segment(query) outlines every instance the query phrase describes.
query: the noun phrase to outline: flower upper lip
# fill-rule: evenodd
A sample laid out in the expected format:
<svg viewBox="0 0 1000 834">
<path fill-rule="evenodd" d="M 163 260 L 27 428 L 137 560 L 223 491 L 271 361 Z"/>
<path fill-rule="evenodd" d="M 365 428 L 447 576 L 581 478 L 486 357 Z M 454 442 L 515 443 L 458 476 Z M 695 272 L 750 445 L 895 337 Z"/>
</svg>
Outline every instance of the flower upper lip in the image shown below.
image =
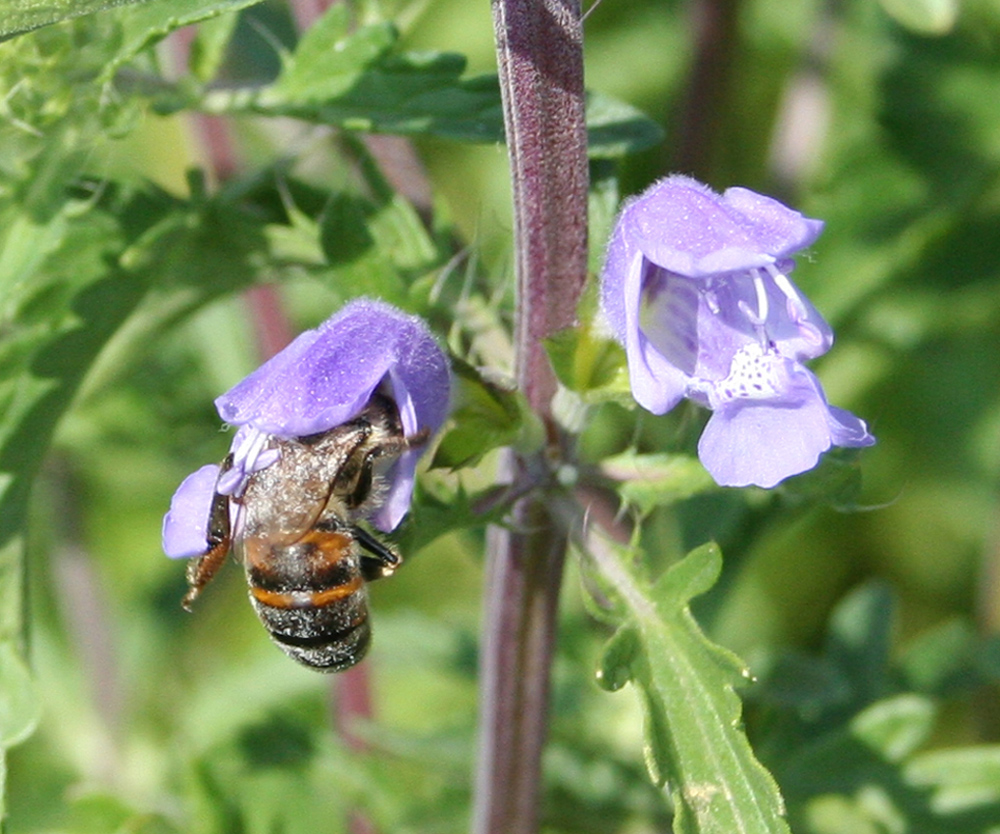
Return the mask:
<svg viewBox="0 0 1000 834">
<path fill-rule="evenodd" d="M 675 176 L 659 183 L 670 189 L 673 207 L 648 199 L 633 199 L 622 211 L 620 223 L 628 226 L 633 243 L 651 261 L 669 271 L 692 278 L 708 277 L 716 274 L 769 266 L 812 244 L 822 232 L 824 222 L 806 217 L 773 199 L 740 187 L 730 188 L 720 196 L 689 177 Z"/>
</svg>

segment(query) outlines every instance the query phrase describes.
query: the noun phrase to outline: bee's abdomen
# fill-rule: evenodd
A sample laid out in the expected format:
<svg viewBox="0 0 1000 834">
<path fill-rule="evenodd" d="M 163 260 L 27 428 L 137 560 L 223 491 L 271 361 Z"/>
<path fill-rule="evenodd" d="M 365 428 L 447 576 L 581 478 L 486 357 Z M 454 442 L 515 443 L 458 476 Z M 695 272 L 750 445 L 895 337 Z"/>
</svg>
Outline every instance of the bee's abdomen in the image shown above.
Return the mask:
<svg viewBox="0 0 1000 834">
<path fill-rule="evenodd" d="M 361 660 L 368 649 L 371 637 L 368 615 L 367 591 L 360 572 L 359 557 L 350 538 L 334 532 L 314 531 L 294 545 L 256 548 L 264 557 L 254 558 L 254 548 L 247 541 L 246 562 L 250 598 L 255 611 L 277 645 L 290 656 L 309 667 L 331 672 L 345 669 Z"/>
</svg>

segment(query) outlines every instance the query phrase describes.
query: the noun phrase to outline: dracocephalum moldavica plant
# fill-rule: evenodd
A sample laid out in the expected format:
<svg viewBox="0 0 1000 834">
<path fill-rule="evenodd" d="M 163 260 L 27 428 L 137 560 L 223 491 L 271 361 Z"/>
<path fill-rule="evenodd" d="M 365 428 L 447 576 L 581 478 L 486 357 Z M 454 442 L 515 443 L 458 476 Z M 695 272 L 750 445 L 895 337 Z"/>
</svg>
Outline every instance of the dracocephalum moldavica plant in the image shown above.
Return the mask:
<svg viewBox="0 0 1000 834">
<path fill-rule="evenodd" d="M 678 831 L 851 830 L 874 825 L 971 832 L 996 809 L 996 781 L 977 774 L 996 750 L 972 745 L 955 756 L 921 750 L 951 679 L 991 681 L 991 645 L 958 628 L 932 633 L 897 662 L 887 650 L 890 594 L 869 586 L 837 607 L 822 655 L 754 657 L 753 669 L 703 632 L 702 622 L 722 630 L 742 569 L 822 502 L 855 507 L 857 467 L 882 429 L 860 382 L 841 372 L 826 313 L 846 320 L 839 284 L 816 276 L 845 252 L 844 204 L 832 196 L 830 228 L 798 211 L 794 191 L 757 174 L 740 183 L 713 169 L 696 171 L 721 192 L 658 165 L 634 168 L 636 152 L 664 147 L 661 129 L 630 106 L 584 88 L 584 15 L 575 3 L 498 0 L 492 5 L 499 77 L 468 75 L 461 55 L 408 48 L 384 10 L 366 4 L 208 0 L 32 5 L 4 3 L 0 284 L 3 291 L 0 556 L 5 578 L 0 615 L 0 745 L 11 753 L 11 830 L 98 825 L 139 830 L 461 830 L 514 832 L 610 830 L 669 825 Z M 400 423 L 381 492 L 360 499 L 357 524 L 389 533 L 409 564 L 374 593 L 374 677 L 340 677 L 341 703 L 373 689 L 376 719 L 347 726 L 344 743 L 327 734 L 319 682 L 259 645 L 216 587 L 191 618 L 181 619 L 182 570 L 154 554 L 158 520 L 182 476 L 213 459 L 178 489 L 163 531 L 168 556 L 194 557 L 204 550 L 215 496 L 236 512 L 249 480 L 275 470 L 280 444 L 355 425 L 374 399 L 391 401 Z M 102 569 L 114 578 L 103 605 L 68 605 L 92 585 L 53 586 L 61 617 L 33 603 L 31 632 L 20 592 L 31 483 L 74 482 L 99 493 L 121 436 L 139 438 L 155 464 L 121 469 L 156 482 L 156 500 L 125 529 L 150 528 L 148 548 L 120 547 Z M 439 167 L 429 175 L 403 137 L 432 159 L 464 143 L 506 143 L 512 196 L 512 265 L 480 260 L 466 218 L 447 214 Z M 198 131 L 208 150 L 182 187 L 128 175 L 114 141 L 159 117 L 170 113 Z M 287 288 L 250 298 L 253 326 L 289 317 L 304 334 L 255 371 L 274 349 L 226 364 L 239 327 L 204 325 L 252 284 Z M 455 552 L 485 555 L 482 635 L 471 658 L 473 615 L 448 621 L 468 594 Z M 63 748 L 73 815 L 58 821 L 36 796 L 60 794 L 47 760 Z M 40 466 L 61 416 L 68 415 L 53 461 L 76 461 L 75 482 Z M 399 728 L 401 714 L 432 716 L 444 730 L 429 741 Z M 605 690 L 633 684 L 643 716 L 588 685 L 594 666 Z M 96 517 L 82 488 L 65 490 L 65 517 Z M 53 566 L 93 573 L 90 559 L 66 556 L 54 531 Z M 858 301 L 848 279 L 892 260 L 873 256 L 843 280 L 843 296 Z M 471 669 L 478 668 L 478 728 L 471 732 Z M 911 242 L 948 236 L 937 227 L 910 232 Z M 710 44 L 699 40 L 692 71 L 703 71 Z M 78 667 L 96 696 L 58 670 Z M 125 637 L 95 641 L 113 620 Z M 273 66 L 259 71 L 238 60 L 248 54 Z M 618 200 L 620 173 L 637 196 Z M 421 588 L 393 603 L 392 586 Z M 745 148 L 763 135 L 744 125 Z M 637 772 L 640 747 L 651 780 Z"/>
</svg>

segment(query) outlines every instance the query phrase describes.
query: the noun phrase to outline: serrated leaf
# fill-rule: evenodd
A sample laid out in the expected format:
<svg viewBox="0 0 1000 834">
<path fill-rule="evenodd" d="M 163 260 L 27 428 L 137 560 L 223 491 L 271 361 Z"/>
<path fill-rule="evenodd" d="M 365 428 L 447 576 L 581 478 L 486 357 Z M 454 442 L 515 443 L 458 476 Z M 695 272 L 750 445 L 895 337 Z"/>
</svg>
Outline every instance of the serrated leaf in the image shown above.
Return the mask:
<svg viewBox="0 0 1000 834">
<path fill-rule="evenodd" d="M 597 681 L 602 688 L 608 691 L 616 691 L 620 689 L 632 680 L 632 667 L 635 661 L 637 653 L 641 650 L 640 638 L 635 628 L 630 626 L 624 626 L 615 634 L 605 647 L 597 674 Z"/>
<path fill-rule="evenodd" d="M 119 18 L 122 28 L 122 43 L 106 65 L 101 77 L 101 81 L 109 81 L 121 66 L 134 58 L 140 51 L 156 43 L 177 29 L 217 17 L 228 12 L 234 12 L 260 2 L 262 0 L 145 0 L 141 4 L 121 11 Z"/>
<path fill-rule="evenodd" d="M 651 588 L 629 572 L 623 549 L 609 542 L 593 559 L 629 607 L 629 626 L 639 636 L 635 645 L 627 643 L 615 653 L 615 667 L 608 672 L 616 684 L 626 676 L 620 664 L 628 662 L 630 676 L 641 689 L 646 713 L 646 758 L 652 780 L 666 785 L 675 806 L 675 832 L 738 832 L 766 834 L 789 831 L 784 819 L 784 805 L 776 783 L 755 757 L 740 726 L 741 705 L 735 689 L 747 680 L 747 671 L 736 656 L 706 639 L 690 612 L 690 598 L 704 592 L 715 582 L 721 569 L 721 555 L 715 544 L 698 548 L 672 567 Z"/>
<path fill-rule="evenodd" d="M 352 31 L 352 12 L 349 6 L 342 4 L 333 4 L 320 20 L 306 31 L 292 54 L 285 56 L 283 70 L 265 97 L 272 96 L 279 100 L 292 100 L 304 103 L 318 103 L 342 96 L 357 82 L 362 72 L 386 54 L 398 38 L 395 28 L 386 22 L 356 28 Z"/>
<path fill-rule="evenodd" d="M 462 79 L 466 60 L 458 54 L 434 52 L 391 54 L 399 35 L 390 24 L 371 24 L 351 27 L 349 8 L 339 4 L 331 7 L 320 21 L 309 30 L 294 53 L 285 58 L 283 71 L 275 82 L 255 92 L 212 91 L 205 94 L 198 105 L 211 113 L 252 112 L 274 116 L 285 116 L 357 130 L 405 134 L 426 134 L 477 142 L 503 141 L 503 118 L 497 77 Z"/>
<path fill-rule="evenodd" d="M 604 459 L 600 465 L 601 474 L 619 483 L 618 491 L 623 501 L 642 515 L 647 514 L 657 507 L 670 505 L 697 494 L 716 489 L 715 483 L 696 457 L 680 454 L 658 453 L 643 454 L 629 451 Z"/>
</svg>

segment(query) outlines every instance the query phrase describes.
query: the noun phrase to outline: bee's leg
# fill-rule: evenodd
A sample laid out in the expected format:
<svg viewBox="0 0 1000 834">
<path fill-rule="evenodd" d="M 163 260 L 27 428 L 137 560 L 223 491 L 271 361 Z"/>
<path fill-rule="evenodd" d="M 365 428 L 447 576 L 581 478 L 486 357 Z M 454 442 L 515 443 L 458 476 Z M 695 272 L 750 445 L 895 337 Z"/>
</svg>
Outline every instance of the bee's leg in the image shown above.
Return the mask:
<svg viewBox="0 0 1000 834">
<path fill-rule="evenodd" d="M 204 554 L 190 560 L 187 570 L 189 589 L 182 601 L 182 607 L 190 612 L 193 603 L 204 587 L 214 576 L 223 564 L 231 545 L 229 506 L 229 497 L 215 493 L 212 501 L 207 539 L 208 549 Z"/>
<path fill-rule="evenodd" d="M 361 571 L 364 578 L 369 581 L 391 575 L 402 563 L 402 559 L 398 553 L 359 526 L 352 526 L 351 531 L 360 547 L 368 553 L 361 553 Z"/>
</svg>

